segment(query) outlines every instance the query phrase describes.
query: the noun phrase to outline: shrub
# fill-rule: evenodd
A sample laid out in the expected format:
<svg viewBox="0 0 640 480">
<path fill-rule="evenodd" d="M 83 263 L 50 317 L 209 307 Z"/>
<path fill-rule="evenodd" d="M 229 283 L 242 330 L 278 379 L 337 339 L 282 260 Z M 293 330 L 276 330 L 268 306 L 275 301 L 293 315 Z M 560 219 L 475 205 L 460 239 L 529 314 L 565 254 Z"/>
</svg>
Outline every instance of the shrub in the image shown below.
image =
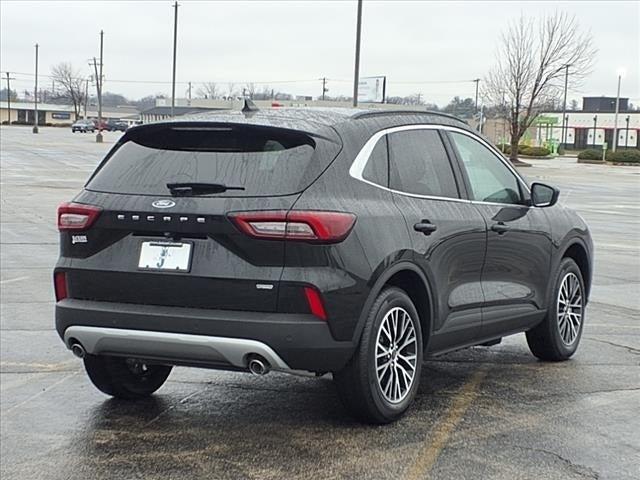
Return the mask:
<svg viewBox="0 0 640 480">
<path fill-rule="evenodd" d="M 602 160 L 602 150 L 593 149 L 590 149 L 582 151 L 578 154 L 578 159 L 583 160 Z"/>
<path fill-rule="evenodd" d="M 507 155 L 510 154 L 511 150 L 511 146 L 507 144 L 498 144 L 496 147 Z M 527 153 L 524 153 L 527 149 L 532 148 L 526 145 L 521 144 L 519 145 L 518 146 L 518 154 L 522 154 L 524 155 Z"/>
<path fill-rule="evenodd" d="M 550 155 L 550 150 L 544 147 L 525 147 L 521 149 L 519 147 L 519 153 L 523 155 L 538 157 L 544 157 Z"/>
<path fill-rule="evenodd" d="M 606 159 L 608 161 L 615 162 L 640 163 L 640 149 L 629 149 L 627 150 L 618 150 L 615 152 L 608 153 Z"/>
</svg>

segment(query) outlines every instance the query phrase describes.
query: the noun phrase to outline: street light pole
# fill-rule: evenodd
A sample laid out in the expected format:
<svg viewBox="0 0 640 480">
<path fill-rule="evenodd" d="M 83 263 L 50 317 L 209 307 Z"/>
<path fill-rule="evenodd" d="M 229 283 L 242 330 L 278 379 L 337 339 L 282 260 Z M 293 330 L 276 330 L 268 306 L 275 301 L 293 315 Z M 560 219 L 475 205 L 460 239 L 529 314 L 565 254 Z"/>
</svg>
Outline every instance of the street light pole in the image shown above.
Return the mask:
<svg viewBox="0 0 640 480">
<path fill-rule="evenodd" d="M 357 108 L 358 102 L 358 95 L 359 73 L 360 54 L 361 34 L 362 3 L 362 0 L 358 0 L 357 9 L 356 41 L 355 50 L 354 82 L 353 89 L 353 106 Z"/>
<path fill-rule="evenodd" d="M 619 71 L 618 78 L 617 94 L 616 98 L 615 109 L 614 123 L 613 138 L 612 151 L 615 152 L 617 145 L 617 132 L 619 108 L 620 93 L 622 73 Z"/>
<path fill-rule="evenodd" d="M 176 64 L 177 42 L 177 37 L 178 15 L 178 4 L 177 0 L 174 4 L 174 24 L 173 59 L 172 84 L 171 116 L 172 118 L 174 117 L 175 103 L 175 96 L 176 74 Z"/>
<path fill-rule="evenodd" d="M 563 119 L 561 137 L 561 143 L 564 149 L 566 146 L 566 142 L 568 122 L 565 126 L 566 113 L 568 84 L 569 64 L 565 65 L 565 83 L 564 87 L 563 108 L 563 112 L 562 117 Z"/>
<path fill-rule="evenodd" d="M 39 132 L 38 125 L 38 59 L 39 45 L 35 43 L 35 75 L 34 98 L 34 125 L 32 131 L 35 135 Z"/>
<path fill-rule="evenodd" d="M 472 81 L 476 84 L 475 91 L 475 111 L 477 114 L 478 110 L 478 102 L 479 86 L 480 78 L 477 78 Z"/>
<path fill-rule="evenodd" d="M 11 77 L 10 76 L 10 72 L 6 72 L 7 90 L 7 101 L 8 119 L 7 124 L 11 126 L 11 97 L 10 80 L 15 80 L 15 78 Z"/>
<path fill-rule="evenodd" d="M 96 136 L 96 143 L 103 143 L 102 126 L 103 122 L 102 117 L 102 99 L 103 77 L 103 30 L 101 30 L 100 35 L 100 60 L 99 71 L 100 72 L 96 71 L 97 80 L 98 106 L 98 132 Z M 95 58 L 94 61 L 95 64 Z"/>
</svg>

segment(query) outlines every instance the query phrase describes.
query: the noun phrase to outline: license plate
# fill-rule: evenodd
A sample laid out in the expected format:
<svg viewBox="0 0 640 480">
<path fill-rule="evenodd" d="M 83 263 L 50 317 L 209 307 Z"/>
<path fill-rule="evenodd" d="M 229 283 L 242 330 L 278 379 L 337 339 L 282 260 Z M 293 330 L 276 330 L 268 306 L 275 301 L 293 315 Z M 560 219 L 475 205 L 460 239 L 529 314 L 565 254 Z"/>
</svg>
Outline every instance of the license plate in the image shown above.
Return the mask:
<svg viewBox="0 0 640 480">
<path fill-rule="evenodd" d="M 142 242 L 141 247 L 138 269 L 185 272 L 189 272 L 190 267 L 192 243 L 161 242 Z"/>
</svg>

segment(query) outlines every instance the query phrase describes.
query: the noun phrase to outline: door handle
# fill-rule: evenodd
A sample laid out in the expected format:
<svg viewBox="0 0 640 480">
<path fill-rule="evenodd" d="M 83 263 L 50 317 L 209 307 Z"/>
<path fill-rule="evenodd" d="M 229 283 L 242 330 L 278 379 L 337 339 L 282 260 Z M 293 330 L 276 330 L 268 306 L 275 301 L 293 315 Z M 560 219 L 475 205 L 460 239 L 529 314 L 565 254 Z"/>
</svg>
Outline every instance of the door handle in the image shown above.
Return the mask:
<svg viewBox="0 0 640 480">
<path fill-rule="evenodd" d="M 417 223 L 413 227 L 415 231 L 423 233 L 425 235 L 429 235 L 437 230 L 437 226 L 433 224 L 428 220 L 422 220 L 421 222 Z"/>
<path fill-rule="evenodd" d="M 501 235 L 505 233 L 510 230 L 510 227 L 506 226 L 504 223 L 500 222 L 495 224 L 491 225 L 491 230 Z"/>
</svg>

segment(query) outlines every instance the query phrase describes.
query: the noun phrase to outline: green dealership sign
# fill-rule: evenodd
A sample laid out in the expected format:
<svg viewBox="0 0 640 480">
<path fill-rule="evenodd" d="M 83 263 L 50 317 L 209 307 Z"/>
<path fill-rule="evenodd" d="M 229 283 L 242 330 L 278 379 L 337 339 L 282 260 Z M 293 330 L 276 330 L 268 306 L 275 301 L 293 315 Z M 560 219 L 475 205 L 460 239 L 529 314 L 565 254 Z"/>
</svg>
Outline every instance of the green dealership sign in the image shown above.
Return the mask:
<svg viewBox="0 0 640 480">
<path fill-rule="evenodd" d="M 536 125 L 555 125 L 559 122 L 557 117 L 553 117 L 540 115 L 540 116 L 536 117 L 536 118 L 533 123 Z"/>
</svg>

